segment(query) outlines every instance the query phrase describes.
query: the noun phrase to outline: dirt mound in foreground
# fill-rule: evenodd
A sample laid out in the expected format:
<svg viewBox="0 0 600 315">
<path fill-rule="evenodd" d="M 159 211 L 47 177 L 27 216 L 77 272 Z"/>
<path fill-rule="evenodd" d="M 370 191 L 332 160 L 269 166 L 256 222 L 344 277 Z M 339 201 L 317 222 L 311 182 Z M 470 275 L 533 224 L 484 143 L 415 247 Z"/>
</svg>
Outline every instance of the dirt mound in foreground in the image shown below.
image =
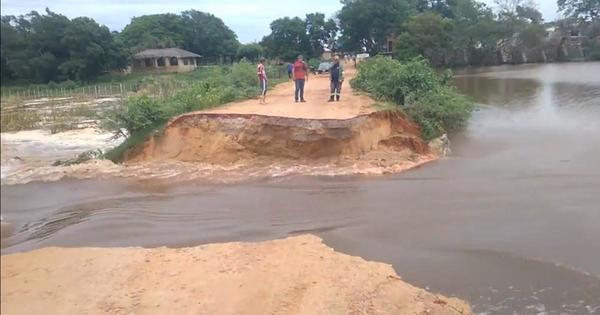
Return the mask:
<svg viewBox="0 0 600 315">
<path fill-rule="evenodd" d="M 315 236 L 307 235 L 254 244 L 242 243 L 215 244 L 181 249 L 158 248 L 154 249 L 130 248 L 45 248 L 26 253 L 1 256 L 1 314 L 253 314 L 471 314 L 469 306 L 460 300 L 432 294 L 401 281 L 390 265 L 373 262 L 335 252 Z"/>
<path fill-rule="evenodd" d="M 189 162 L 230 163 L 245 159 L 268 156 L 273 158 L 296 159 L 304 158 L 313 159 L 348 157 L 358 157 L 374 150 L 382 149 L 394 151 L 402 151 L 409 150 L 417 154 L 428 154 L 428 146 L 420 139 L 418 127 L 398 111 L 383 111 L 362 115 L 348 119 L 318 119 L 298 118 L 244 114 L 220 114 L 199 112 L 180 116 L 172 120 L 161 134 L 154 135 L 142 145 L 126 153 L 125 160 L 131 162 L 166 160 L 172 159 Z"/>
</svg>

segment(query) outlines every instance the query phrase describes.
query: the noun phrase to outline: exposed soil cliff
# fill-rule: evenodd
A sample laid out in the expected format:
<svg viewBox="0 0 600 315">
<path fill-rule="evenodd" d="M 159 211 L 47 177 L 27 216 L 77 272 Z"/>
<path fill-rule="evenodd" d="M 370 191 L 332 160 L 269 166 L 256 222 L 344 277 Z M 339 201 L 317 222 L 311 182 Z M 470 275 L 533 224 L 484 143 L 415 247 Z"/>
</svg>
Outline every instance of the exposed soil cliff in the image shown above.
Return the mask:
<svg viewBox="0 0 600 315">
<path fill-rule="evenodd" d="M 398 111 L 381 111 L 346 119 L 311 119 L 242 114 L 193 113 L 180 116 L 172 120 L 163 132 L 153 136 L 141 146 L 125 154 L 125 161 L 130 162 L 169 160 L 178 160 L 188 162 L 206 162 L 218 164 L 225 164 L 260 157 L 269 157 L 279 159 L 337 159 L 341 157 L 360 157 L 372 151 L 385 151 L 410 152 L 415 154 L 424 155 L 429 153 L 429 147 L 420 139 L 418 127 Z"/>
<path fill-rule="evenodd" d="M 308 235 L 254 244 L 240 243 L 214 244 L 182 249 L 157 248 L 153 249 L 131 248 L 45 248 L 26 253 L 1 256 L 1 314 L 271 314 L 471 314 L 469 306 L 460 300 L 430 293 L 402 281 L 390 265 L 366 261 L 361 258 L 335 252 L 316 237 Z"/>
</svg>

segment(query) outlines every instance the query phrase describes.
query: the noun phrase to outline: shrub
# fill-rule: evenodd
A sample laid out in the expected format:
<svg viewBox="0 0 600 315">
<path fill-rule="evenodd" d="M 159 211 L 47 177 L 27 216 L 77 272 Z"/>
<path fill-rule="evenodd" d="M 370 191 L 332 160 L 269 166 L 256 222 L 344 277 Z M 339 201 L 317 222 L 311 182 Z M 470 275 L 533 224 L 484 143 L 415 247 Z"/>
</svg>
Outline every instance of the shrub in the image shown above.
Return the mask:
<svg viewBox="0 0 600 315">
<path fill-rule="evenodd" d="M 126 129 L 131 134 L 145 129 L 166 118 L 157 101 L 144 95 L 145 96 L 132 97 L 127 100 L 123 110 L 118 111 L 115 117 L 120 127 Z"/>
<path fill-rule="evenodd" d="M 355 88 L 369 93 L 378 100 L 386 102 L 393 102 L 399 105 L 405 105 L 404 110 L 412 119 L 420 125 L 423 138 L 427 140 L 440 136 L 444 133 L 453 133 L 466 125 L 472 109 L 472 103 L 464 96 L 459 93 L 450 85 L 451 73 L 447 72 L 438 75 L 423 58 L 416 58 L 404 63 L 384 57 L 376 57 L 360 64 L 357 76 L 351 80 L 351 85 Z"/>
</svg>

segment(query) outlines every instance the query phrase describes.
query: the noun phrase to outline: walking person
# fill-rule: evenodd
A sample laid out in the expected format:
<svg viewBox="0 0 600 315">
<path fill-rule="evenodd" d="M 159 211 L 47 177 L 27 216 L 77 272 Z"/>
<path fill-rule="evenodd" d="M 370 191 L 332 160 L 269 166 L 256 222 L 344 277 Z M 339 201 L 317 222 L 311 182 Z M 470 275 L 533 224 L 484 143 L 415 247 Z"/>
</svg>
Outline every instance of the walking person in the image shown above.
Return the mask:
<svg viewBox="0 0 600 315">
<path fill-rule="evenodd" d="M 288 63 L 287 66 L 287 70 L 289 79 L 293 78 L 292 77 L 293 68 L 293 64 L 292 63 Z"/>
<path fill-rule="evenodd" d="M 304 90 L 305 82 L 308 81 L 308 68 L 306 64 L 303 60 L 303 56 L 299 55 L 296 61 L 293 66 L 292 72 L 292 76 L 295 83 L 295 102 L 306 102 L 304 98 Z"/>
<path fill-rule="evenodd" d="M 344 80 L 344 70 L 343 65 L 340 64 L 339 56 L 335 55 L 333 64 L 330 69 L 330 93 L 331 91 L 329 102 L 340 101 L 342 84 Z"/>
<path fill-rule="evenodd" d="M 261 91 L 260 97 L 259 104 L 266 104 L 267 82 L 268 82 L 266 70 L 265 65 L 266 60 L 263 56 L 263 58 L 260 58 L 259 64 L 257 66 L 257 73 L 259 82 L 259 86 Z"/>
</svg>

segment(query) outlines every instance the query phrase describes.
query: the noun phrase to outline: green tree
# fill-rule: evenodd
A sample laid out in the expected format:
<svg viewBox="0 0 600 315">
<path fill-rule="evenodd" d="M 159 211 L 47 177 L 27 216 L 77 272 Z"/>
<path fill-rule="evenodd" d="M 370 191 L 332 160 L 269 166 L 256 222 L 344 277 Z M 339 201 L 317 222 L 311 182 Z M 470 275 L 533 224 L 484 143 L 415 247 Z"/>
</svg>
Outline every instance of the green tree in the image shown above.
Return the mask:
<svg viewBox="0 0 600 315">
<path fill-rule="evenodd" d="M 81 17 L 72 20 L 65 32 L 64 36 L 60 42 L 69 53 L 69 58 L 63 62 L 59 67 L 60 72 L 70 79 L 85 81 L 93 78 L 103 71 L 110 70 L 111 66 L 123 66 L 125 57 L 121 55 L 113 41 L 112 35 L 106 26 L 99 26 L 94 20 L 85 17 Z"/>
<path fill-rule="evenodd" d="M 330 19 L 326 21 L 324 13 L 312 13 L 306 15 L 305 21 L 309 43 L 310 43 L 312 57 L 317 57 L 321 56 L 325 48 L 333 48 L 338 29 L 337 25 L 334 20 Z"/>
<path fill-rule="evenodd" d="M 598 20 L 600 17 L 600 0 L 558 0 L 557 2 L 559 10 L 569 17 L 578 18 L 585 20 Z"/>
<path fill-rule="evenodd" d="M 119 35 L 121 41 L 133 53 L 150 48 L 163 48 L 178 47 L 192 51 L 206 57 L 213 57 L 227 55 L 232 56 L 236 54 L 239 43 L 234 32 L 225 25 L 222 20 L 211 14 L 193 10 L 183 11 L 181 15 L 173 14 L 159 14 L 136 17 L 127 25 Z"/>
<path fill-rule="evenodd" d="M 53 12 L 47 9 L 45 15 L 33 11 L 29 14 L 18 17 L 2 17 L 2 40 L 1 44 L 2 58 L 2 78 L 34 82 L 41 82 L 71 80 L 91 80 L 104 71 L 125 66 L 126 60 L 120 48 L 115 42 L 111 33 L 105 26 L 101 26 L 93 20 L 88 18 L 78 18 L 71 20 L 64 16 Z"/>
<path fill-rule="evenodd" d="M 405 25 L 407 31 L 402 33 L 398 38 L 397 43 L 397 49 L 400 59 L 407 60 L 411 59 L 419 55 L 426 57 L 434 65 L 438 66 L 446 64 L 446 57 L 448 49 L 451 47 L 451 35 L 452 25 L 450 21 L 433 12 L 427 12 L 412 17 Z"/>
<path fill-rule="evenodd" d="M 480 65 L 480 64 L 493 63 L 496 53 L 496 44 L 498 40 L 502 35 L 499 23 L 495 20 L 495 16 L 492 10 L 483 3 L 473 0 L 455 0 L 452 5 L 452 10 L 454 18 L 451 21 L 453 25 L 451 34 L 452 40 L 452 48 L 457 54 L 454 63 Z"/>
<path fill-rule="evenodd" d="M 235 55 L 240 44 L 235 33 L 219 18 L 211 14 L 193 10 L 188 10 L 181 13 L 184 32 L 184 39 L 183 48 L 197 53 L 204 56 L 235 56 Z"/>
<path fill-rule="evenodd" d="M 455 2 L 454 0 L 416 0 L 416 5 L 415 3 L 416 8 L 419 13 L 429 12 L 433 12 L 447 18 L 454 18 L 453 6 Z"/>
<path fill-rule="evenodd" d="M 181 46 L 186 42 L 185 32 L 186 32 L 182 17 L 175 14 L 155 14 L 153 15 L 147 15 L 138 17 L 134 17 L 131 21 L 123 30 L 119 35 L 121 42 L 125 44 L 127 48 L 134 52 L 150 48 L 165 48 Z"/>
<path fill-rule="evenodd" d="M 521 31 L 526 28 L 527 28 L 528 24 L 533 23 L 539 24 L 543 22 L 541 13 L 535 8 L 535 4 L 530 0 L 495 0 L 496 5 L 497 4 L 500 11 L 498 16 L 499 21 L 503 27 L 504 36 L 508 38 Z"/>
<path fill-rule="evenodd" d="M 311 55 L 311 50 L 310 41 L 306 29 L 306 23 L 298 17 L 291 18 L 285 17 L 273 21 L 270 26 L 271 28 L 271 34 L 265 36 L 261 42 L 261 45 L 267 49 L 268 54 L 272 57 L 279 57 L 288 60 L 292 60 L 297 56 L 301 54 L 306 55 Z"/>
<path fill-rule="evenodd" d="M 338 15 L 340 26 L 342 30 L 342 43 L 345 50 L 359 50 L 366 49 L 367 52 L 374 54 L 378 53 L 385 45 L 389 36 L 401 34 L 402 26 L 416 10 L 408 0 L 342 0 L 343 7 Z"/>
<path fill-rule="evenodd" d="M 253 62 L 257 61 L 260 57 L 264 55 L 264 50 L 262 46 L 260 44 L 256 43 L 251 43 L 249 44 L 244 44 L 240 45 L 237 51 L 236 56 L 236 60 L 240 60 L 244 58 L 248 60 Z"/>
</svg>

